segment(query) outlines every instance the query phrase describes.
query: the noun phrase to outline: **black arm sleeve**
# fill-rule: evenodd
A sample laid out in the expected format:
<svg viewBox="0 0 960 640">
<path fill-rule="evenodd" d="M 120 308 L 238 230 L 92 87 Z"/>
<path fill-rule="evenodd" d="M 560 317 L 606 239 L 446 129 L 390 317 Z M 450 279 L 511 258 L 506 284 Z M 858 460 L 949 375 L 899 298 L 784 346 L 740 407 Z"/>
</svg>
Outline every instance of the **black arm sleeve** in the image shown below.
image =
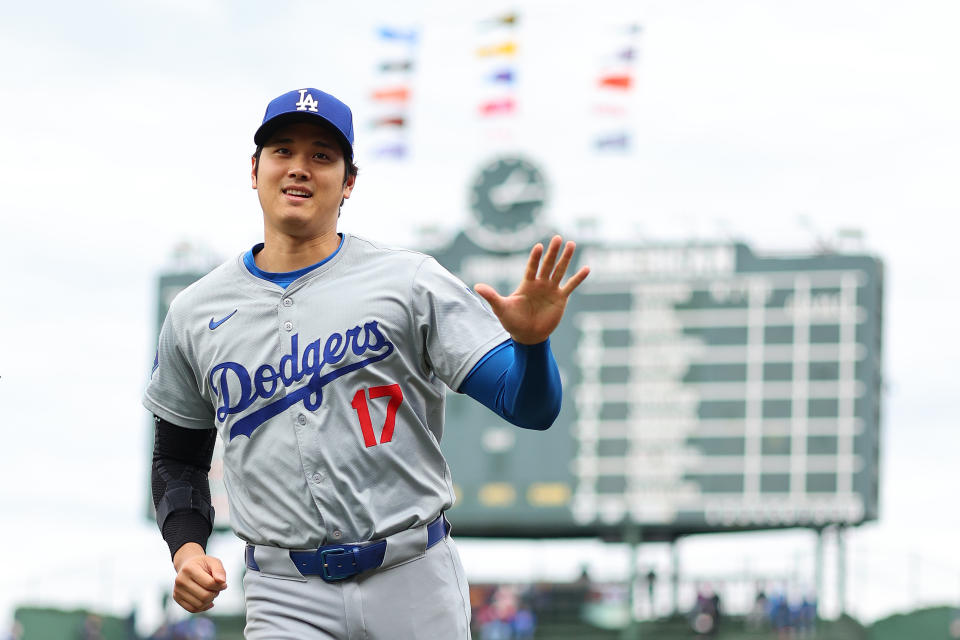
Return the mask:
<svg viewBox="0 0 960 640">
<path fill-rule="evenodd" d="M 196 542 L 205 549 L 208 538 L 212 530 L 214 518 L 208 477 L 216 436 L 216 429 L 191 429 L 175 426 L 155 416 L 155 439 L 151 478 L 153 500 L 161 533 L 169 548 L 172 557 L 181 546 L 188 542 Z"/>
</svg>

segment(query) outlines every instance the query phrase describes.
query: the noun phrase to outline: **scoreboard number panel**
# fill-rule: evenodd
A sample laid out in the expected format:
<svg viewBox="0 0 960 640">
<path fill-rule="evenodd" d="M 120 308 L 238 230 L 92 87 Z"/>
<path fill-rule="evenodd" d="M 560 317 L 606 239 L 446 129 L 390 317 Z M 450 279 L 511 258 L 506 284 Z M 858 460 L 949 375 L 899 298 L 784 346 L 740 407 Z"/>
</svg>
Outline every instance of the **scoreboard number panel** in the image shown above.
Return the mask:
<svg viewBox="0 0 960 640">
<path fill-rule="evenodd" d="M 504 424 L 470 400 L 451 393 L 443 445 L 457 485 L 458 503 L 451 513 L 462 536 L 617 536 L 626 524 L 643 526 L 645 539 L 701 532 L 862 523 L 877 518 L 881 357 L 882 264 L 876 257 L 861 255 L 757 256 L 745 245 L 654 247 L 580 245 L 577 262 L 591 265 L 591 275 L 572 297 L 564 321 L 551 340 L 564 382 L 564 407 L 556 424 L 546 433 L 527 433 Z M 521 255 L 492 254 L 461 237 L 436 257 L 468 283 L 503 280 L 505 265 L 524 259 Z"/>
</svg>

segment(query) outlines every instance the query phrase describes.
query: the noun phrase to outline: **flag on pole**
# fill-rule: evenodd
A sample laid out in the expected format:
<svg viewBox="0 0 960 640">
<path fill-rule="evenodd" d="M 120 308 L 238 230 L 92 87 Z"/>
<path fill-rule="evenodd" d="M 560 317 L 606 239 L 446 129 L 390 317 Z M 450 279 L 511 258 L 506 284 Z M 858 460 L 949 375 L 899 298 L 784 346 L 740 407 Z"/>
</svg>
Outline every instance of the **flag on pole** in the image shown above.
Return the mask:
<svg viewBox="0 0 960 640">
<path fill-rule="evenodd" d="M 514 13 L 509 13 L 493 17 L 482 21 L 480 25 L 493 27 L 498 26 L 516 26 L 519 20 L 518 14 Z"/>
<path fill-rule="evenodd" d="M 413 60 L 399 60 L 397 61 L 385 61 L 380 63 L 379 70 L 383 72 L 403 71 L 408 72 L 413 70 Z"/>
<path fill-rule="evenodd" d="M 479 109 L 482 116 L 502 115 L 512 113 L 516 107 L 515 100 L 511 97 L 488 101 L 481 104 Z"/>
<path fill-rule="evenodd" d="M 418 36 L 416 29 L 404 30 L 386 26 L 381 26 L 378 31 L 378 35 L 385 40 L 391 40 L 404 41 L 414 45 L 417 42 Z"/>
<path fill-rule="evenodd" d="M 513 69 L 507 68 L 496 71 L 489 76 L 489 79 L 494 82 L 508 84 L 512 84 L 515 79 L 515 74 Z"/>
<path fill-rule="evenodd" d="M 408 152 L 407 146 L 401 143 L 398 143 L 390 145 L 386 145 L 379 147 L 374 154 L 379 157 L 388 157 L 396 159 L 400 159 L 406 156 Z"/>
<path fill-rule="evenodd" d="M 600 78 L 599 83 L 601 87 L 622 90 L 630 90 L 632 83 L 632 78 L 628 75 L 614 74 L 616 75 L 607 75 Z"/>
<path fill-rule="evenodd" d="M 410 97 L 410 90 L 405 87 L 395 87 L 391 88 L 379 89 L 372 92 L 372 99 L 376 101 L 381 101 L 404 102 L 408 101 Z"/>
<path fill-rule="evenodd" d="M 406 122 L 404 117 L 400 116 L 393 116 L 389 117 L 384 117 L 373 120 L 373 127 L 396 127 L 401 128 L 405 126 Z"/>
<path fill-rule="evenodd" d="M 630 141 L 629 135 L 625 133 L 621 133 L 599 138 L 595 141 L 595 145 L 598 150 L 625 150 L 629 147 Z"/>
<path fill-rule="evenodd" d="M 516 54 L 517 46 L 515 42 L 511 41 L 506 41 L 508 42 L 477 48 L 477 57 L 494 57 L 499 56 L 508 57 L 512 57 Z"/>
</svg>

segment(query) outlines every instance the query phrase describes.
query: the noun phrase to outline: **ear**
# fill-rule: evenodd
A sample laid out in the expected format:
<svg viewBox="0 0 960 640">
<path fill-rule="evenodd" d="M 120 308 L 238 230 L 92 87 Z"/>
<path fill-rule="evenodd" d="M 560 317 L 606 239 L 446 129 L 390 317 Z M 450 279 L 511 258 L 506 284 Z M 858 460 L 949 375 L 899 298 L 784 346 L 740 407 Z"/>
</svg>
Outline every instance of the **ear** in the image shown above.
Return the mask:
<svg viewBox="0 0 960 640">
<path fill-rule="evenodd" d="M 256 172 L 257 164 L 257 157 L 251 157 L 251 175 L 252 189 L 257 190 L 257 170 Z"/>
<path fill-rule="evenodd" d="M 353 175 L 349 175 L 344 185 L 343 192 L 343 198 L 349 198 L 355 185 L 356 178 L 357 176 Z"/>
</svg>

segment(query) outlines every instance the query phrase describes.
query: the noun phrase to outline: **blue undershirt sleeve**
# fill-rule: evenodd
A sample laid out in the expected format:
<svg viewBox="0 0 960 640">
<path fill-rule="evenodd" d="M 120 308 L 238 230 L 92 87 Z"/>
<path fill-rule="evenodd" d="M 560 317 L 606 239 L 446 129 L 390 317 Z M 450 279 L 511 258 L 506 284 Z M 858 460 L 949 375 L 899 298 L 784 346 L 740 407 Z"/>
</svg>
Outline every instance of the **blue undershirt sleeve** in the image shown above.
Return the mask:
<svg viewBox="0 0 960 640">
<path fill-rule="evenodd" d="M 500 344 L 489 352 L 475 365 L 458 390 L 473 398 L 516 426 L 529 429 L 544 430 L 552 425 L 561 409 L 562 389 L 558 368 L 548 341 L 533 345 L 523 345 L 510 340 Z"/>
</svg>

